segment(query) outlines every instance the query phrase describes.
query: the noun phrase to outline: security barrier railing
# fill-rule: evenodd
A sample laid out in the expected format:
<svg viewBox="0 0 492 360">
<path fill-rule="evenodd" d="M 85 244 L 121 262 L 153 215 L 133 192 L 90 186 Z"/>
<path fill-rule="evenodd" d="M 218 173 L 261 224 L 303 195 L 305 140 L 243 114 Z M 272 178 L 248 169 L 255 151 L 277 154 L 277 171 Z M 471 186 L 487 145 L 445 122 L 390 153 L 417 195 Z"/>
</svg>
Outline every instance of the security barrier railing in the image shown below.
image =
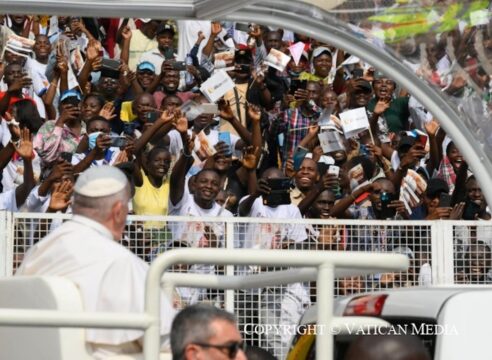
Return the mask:
<svg viewBox="0 0 492 360">
<path fill-rule="evenodd" d="M 398 253 L 407 255 L 411 264 L 407 271 L 340 278 L 336 280 L 334 291 L 336 296 L 399 287 L 438 285 L 450 285 L 458 283 L 488 284 L 492 278 L 490 245 L 492 241 L 492 223 L 486 222 L 417 221 L 375 221 L 339 220 L 242 218 L 203 218 L 180 217 L 130 216 L 121 243 L 150 264 L 160 254 L 175 248 L 249 248 L 270 250 L 277 249 L 292 249 L 299 250 Z M 292 333 L 277 331 L 296 325 L 305 308 L 316 302 L 316 288 L 314 282 L 303 282 L 286 285 L 266 287 L 259 289 L 225 290 L 179 287 L 172 294 L 175 305 L 180 308 L 193 303 L 207 301 L 235 313 L 246 341 L 270 350 L 280 359 L 285 356 Z M 0 218 L 0 264 L 3 275 L 11 275 L 20 264 L 26 251 L 64 221 L 70 219 L 70 214 L 12 213 L 2 212 Z M 247 275 L 286 269 L 272 266 L 243 266 L 203 264 L 175 264 L 171 271 L 200 274 L 233 275 Z M 260 331 L 268 325 L 283 325 L 273 332 Z"/>
</svg>

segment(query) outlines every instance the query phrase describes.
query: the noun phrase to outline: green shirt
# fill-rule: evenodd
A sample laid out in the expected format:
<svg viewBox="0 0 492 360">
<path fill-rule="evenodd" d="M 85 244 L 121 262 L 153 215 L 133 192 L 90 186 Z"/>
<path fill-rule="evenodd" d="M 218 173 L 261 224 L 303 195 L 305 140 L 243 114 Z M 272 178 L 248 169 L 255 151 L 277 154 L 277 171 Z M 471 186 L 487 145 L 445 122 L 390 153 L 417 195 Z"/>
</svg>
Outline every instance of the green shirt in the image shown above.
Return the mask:
<svg viewBox="0 0 492 360">
<path fill-rule="evenodd" d="M 392 100 L 390 106 L 382 115 L 386 121 L 390 132 L 397 132 L 409 130 L 408 129 L 409 124 L 408 121 L 410 114 L 408 107 L 409 97 L 399 97 Z M 372 98 L 367 105 L 367 109 L 372 112 L 373 112 L 377 101 L 376 98 Z"/>
</svg>

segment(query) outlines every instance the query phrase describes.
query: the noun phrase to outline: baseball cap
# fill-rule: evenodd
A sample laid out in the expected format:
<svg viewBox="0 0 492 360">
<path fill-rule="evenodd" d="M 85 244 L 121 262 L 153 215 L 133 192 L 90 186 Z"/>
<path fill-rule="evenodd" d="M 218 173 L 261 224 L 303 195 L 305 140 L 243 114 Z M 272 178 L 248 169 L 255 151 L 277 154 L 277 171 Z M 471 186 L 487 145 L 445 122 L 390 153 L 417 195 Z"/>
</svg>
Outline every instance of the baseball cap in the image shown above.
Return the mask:
<svg viewBox="0 0 492 360">
<path fill-rule="evenodd" d="M 137 65 L 137 71 L 142 71 L 147 70 L 152 72 L 155 73 L 155 67 L 151 62 L 147 61 L 144 61 Z"/>
<path fill-rule="evenodd" d="M 60 98 L 60 103 L 62 103 L 69 100 L 72 101 L 77 100 L 79 103 L 81 100 L 81 96 L 79 92 L 75 90 L 68 90 L 64 92 L 63 93 Z"/>
<path fill-rule="evenodd" d="M 74 192 L 83 196 L 94 198 L 95 197 L 103 197 L 113 195 L 123 190 L 128 183 L 128 181 L 123 171 L 111 166 L 99 166 L 95 167 L 92 167 L 82 173 L 77 180 L 74 187 Z"/>
<path fill-rule="evenodd" d="M 332 53 L 330 49 L 326 47 L 319 47 L 313 50 L 312 57 L 313 59 L 318 57 L 321 55 L 326 53 L 327 54 L 331 57 L 332 57 Z"/>
<path fill-rule="evenodd" d="M 170 32 L 174 35 L 176 32 L 174 28 L 171 24 L 167 24 L 161 24 L 158 28 L 156 32 L 156 34 L 157 36 L 162 34 L 166 32 Z"/>
<path fill-rule="evenodd" d="M 443 179 L 437 178 L 433 178 L 428 181 L 427 185 L 426 192 L 427 197 L 432 198 L 434 198 L 438 196 L 442 193 L 449 193 L 449 187 L 447 183 Z"/>
<path fill-rule="evenodd" d="M 368 93 L 368 92 L 372 92 L 372 87 L 369 81 L 366 80 L 361 78 L 359 78 L 354 80 L 354 91 L 362 91 Z"/>
</svg>

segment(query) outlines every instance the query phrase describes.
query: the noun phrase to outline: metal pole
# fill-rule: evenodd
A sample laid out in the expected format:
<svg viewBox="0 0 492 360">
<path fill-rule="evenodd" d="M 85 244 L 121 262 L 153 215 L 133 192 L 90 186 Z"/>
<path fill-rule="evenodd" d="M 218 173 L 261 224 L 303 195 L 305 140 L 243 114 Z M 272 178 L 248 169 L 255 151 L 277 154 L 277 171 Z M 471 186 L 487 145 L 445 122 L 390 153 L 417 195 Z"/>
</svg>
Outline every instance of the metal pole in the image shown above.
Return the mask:
<svg viewBox="0 0 492 360">
<path fill-rule="evenodd" d="M 328 360 L 333 358 L 334 341 L 331 328 L 332 327 L 334 287 L 334 268 L 331 263 L 321 264 L 318 268 L 317 287 L 317 303 L 322 305 L 317 307 L 318 316 L 316 337 L 316 360 Z M 330 287 L 326 285 L 330 283 Z"/>
</svg>

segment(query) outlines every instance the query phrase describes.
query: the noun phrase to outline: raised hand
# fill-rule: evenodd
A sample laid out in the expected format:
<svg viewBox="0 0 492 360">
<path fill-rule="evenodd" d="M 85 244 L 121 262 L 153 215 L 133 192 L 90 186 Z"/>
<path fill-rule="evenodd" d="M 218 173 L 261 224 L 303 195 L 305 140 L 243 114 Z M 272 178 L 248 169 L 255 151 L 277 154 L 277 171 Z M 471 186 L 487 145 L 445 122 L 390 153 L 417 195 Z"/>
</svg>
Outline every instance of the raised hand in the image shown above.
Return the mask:
<svg viewBox="0 0 492 360">
<path fill-rule="evenodd" d="M 242 165 L 242 166 L 248 170 L 255 170 L 257 166 L 259 149 L 252 146 L 249 146 L 243 149 L 243 157 L 241 161 Z"/>
<path fill-rule="evenodd" d="M 391 98 L 387 98 L 385 99 L 379 99 L 374 109 L 374 114 L 379 115 L 383 114 L 389 107 L 391 103 Z"/>
<path fill-rule="evenodd" d="M 15 149 L 19 156 L 24 160 L 32 160 L 34 157 L 33 149 L 33 145 L 29 129 L 25 128 L 21 130 L 20 143 L 18 147 L 14 145 Z"/>
<path fill-rule="evenodd" d="M 261 108 L 258 106 L 253 104 L 249 104 L 248 107 L 248 116 L 252 123 L 258 123 L 261 119 Z"/>
<path fill-rule="evenodd" d="M 117 115 L 115 113 L 115 108 L 113 103 L 112 102 L 109 102 L 105 103 L 101 110 L 100 109 L 99 115 L 103 117 L 107 120 L 110 121 L 114 119 Z"/>
<path fill-rule="evenodd" d="M 176 122 L 174 125 L 176 130 L 181 134 L 187 134 L 188 126 L 188 121 L 186 117 L 180 117 Z"/>
<path fill-rule="evenodd" d="M 49 210 L 54 212 L 59 211 L 64 211 L 71 203 L 70 199 L 73 192 L 73 183 L 69 180 L 65 180 L 59 183 L 54 186 L 54 190 L 52 191 L 49 206 Z"/>
<path fill-rule="evenodd" d="M 212 22 L 211 27 L 211 36 L 215 37 L 216 36 L 222 31 L 222 26 L 217 22 Z"/>
<path fill-rule="evenodd" d="M 129 41 L 130 40 L 132 36 L 132 32 L 129 26 L 126 26 L 122 29 L 121 36 L 125 41 Z"/>
<path fill-rule="evenodd" d="M 113 164 L 113 166 L 115 166 L 119 164 L 124 163 L 129 161 L 129 159 L 128 155 L 126 151 L 120 151 L 117 156 Z"/>
<path fill-rule="evenodd" d="M 12 116 L 8 111 L 4 115 L 4 119 L 7 121 L 9 130 L 11 134 L 11 138 L 14 142 L 15 141 L 19 140 L 21 136 L 21 131 L 19 125 L 20 125 Z"/>
<path fill-rule="evenodd" d="M 10 92 L 15 92 L 20 91 L 24 88 L 26 88 L 32 85 L 32 80 L 26 75 L 28 74 L 22 74 L 22 76 L 14 79 L 10 85 L 9 86 L 7 91 Z"/>
<path fill-rule="evenodd" d="M 290 178 L 294 177 L 296 174 L 296 172 L 294 168 L 294 163 L 293 158 L 289 158 L 286 162 L 285 173 L 286 176 Z"/>
<path fill-rule="evenodd" d="M 109 135 L 105 134 L 101 134 L 97 137 L 96 141 L 96 145 L 95 148 L 98 153 L 102 153 L 111 146 L 111 138 Z"/>
<path fill-rule="evenodd" d="M 434 136 L 436 135 L 438 131 L 440 126 L 439 122 L 435 119 L 432 119 L 431 121 L 424 124 L 425 129 L 428 135 L 430 136 Z"/>
<path fill-rule="evenodd" d="M 222 100 L 218 102 L 219 112 L 219 116 L 223 119 L 227 121 L 230 121 L 234 119 L 235 115 L 232 109 L 229 101 Z"/>
<path fill-rule="evenodd" d="M 80 115 L 80 111 L 79 107 L 72 105 L 68 104 L 63 110 L 60 116 L 57 121 L 63 124 L 71 120 L 77 119 Z"/>
<path fill-rule="evenodd" d="M 258 195 L 260 195 L 265 196 L 270 194 L 271 192 L 271 188 L 270 188 L 266 179 L 259 179 L 257 185 L 257 191 Z"/>
</svg>

